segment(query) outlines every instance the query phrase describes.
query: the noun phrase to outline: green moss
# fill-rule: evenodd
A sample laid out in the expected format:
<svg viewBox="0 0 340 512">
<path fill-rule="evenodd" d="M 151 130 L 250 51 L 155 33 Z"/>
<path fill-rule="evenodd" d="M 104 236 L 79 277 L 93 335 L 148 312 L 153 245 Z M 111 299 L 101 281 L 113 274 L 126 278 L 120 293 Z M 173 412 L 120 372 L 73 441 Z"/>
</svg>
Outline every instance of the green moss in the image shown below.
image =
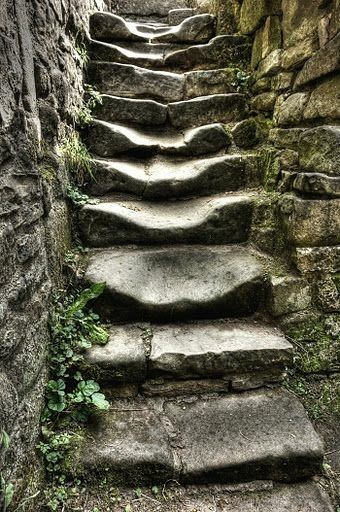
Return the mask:
<svg viewBox="0 0 340 512">
<path fill-rule="evenodd" d="M 277 158 L 277 150 L 273 148 L 269 147 L 263 149 L 260 153 L 260 164 L 263 169 L 263 174 L 264 178 L 263 183 L 264 189 L 269 192 L 276 191 L 279 179 L 279 175 L 280 171 L 279 162 Z"/>
<path fill-rule="evenodd" d="M 295 366 L 301 372 L 307 374 L 325 372 L 334 372 L 340 370 L 340 343 L 339 339 L 340 325 L 340 315 L 326 319 L 311 320 L 304 322 L 287 330 L 286 335 L 292 342 L 295 348 Z"/>
</svg>

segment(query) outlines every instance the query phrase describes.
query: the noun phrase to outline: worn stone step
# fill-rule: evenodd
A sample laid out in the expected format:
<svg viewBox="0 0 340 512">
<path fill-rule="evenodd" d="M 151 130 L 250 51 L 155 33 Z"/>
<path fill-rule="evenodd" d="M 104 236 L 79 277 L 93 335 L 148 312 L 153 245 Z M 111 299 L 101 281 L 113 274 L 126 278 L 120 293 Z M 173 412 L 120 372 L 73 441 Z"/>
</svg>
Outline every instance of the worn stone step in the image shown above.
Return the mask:
<svg viewBox="0 0 340 512">
<path fill-rule="evenodd" d="M 171 395 L 213 391 L 245 390 L 277 382 L 283 378 L 287 366 L 292 363 L 292 346 L 279 331 L 272 327 L 254 322 L 247 322 L 219 320 L 202 322 L 168 325 L 133 324 L 110 327 L 110 340 L 106 346 L 94 346 L 87 352 L 88 375 L 108 384 L 144 383 L 143 392 L 149 394 Z"/>
<path fill-rule="evenodd" d="M 184 0 L 145 0 L 141 1 L 131 0 L 115 0 L 115 11 L 122 15 L 130 14 L 131 15 L 143 17 L 144 16 L 151 16 L 153 15 L 161 17 L 166 17 L 171 9 L 186 9 L 188 6 L 188 2 Z"/>
<path fill-rule="evenodd" d="M 201 159 L 187 160 L 179 160 L 171 158 L 159 158 L 145 163 L 140 161 L 126 160 L 113 160 L 95 159 L 94 164 L 94 171 L 95 179 L 88 185 L 87 192 L 91 195 L 104 195 L 111 192 L 122 192 L 135 195 L 142 198 L 155 200 L 195 196 L 204 196 L 214 193 L 238 190 L 246 187 L 247 183 L 251 183 L 251 178 L 247 170 L 247 163 L 251 163 L 254 159 L 249 155 L 242 155 L 233 154 Z"/>
<path fill-rule="evenodd" d="M 106 283 L 105 293 L 98 299 L 95 304 L 105 318 L 117 320 L 141 319 L 159 322 L 175 319 L 212 318 L 249 315 L 257 310 L 262 300 L 264 289 L 264 273 L 256 258 L 251 255 L 248 248 L 231 246 L 187 246 L 173 247 L 172 246 L 148 249 L 116 249 L 95 251 L 90 255 L 87 269 L 84 277 L 87 283 Z"/>
<path fill-rule="evenodd" d="M 80 213 L 79 217 L 81 237 L 87 245 L 94 247 L 105 247 L 124 244 L 176 244 L 185 243 L 202 244 L 206 243 L 217 244 L 239 243 L 247 240 L 251 226 L 253 207 L 253 199 L 251 195 L 227 195 L 219 197 L 194 199 L 183 201 L 161 203 L 133 201 L 105 202 L 95 205 L 86 205 Z"/>
<path fill-rule="evenodd" d="M 168 108 L 169 112 L 170 122 L 175 127 L 182 127 L 197 126 L 210 123 L 219 122 L 225 122 L 237 121 L 243 119 L 247 111 L 247 104 L 246 97 L 242 94 L 217 94 L 174 103 L 170 103 Z"/>
<path fill-rule="evenodd" d="M 126 122 L 145 125 L 161 125 L 166 123 L 169 115 L 169 123 L 176 128 L 193 127 L 211 123 L 239 121 L 245 116 L 247 109 L 246 97 L 242 94 L 222 94 L 200 97 L 175 103 L 171 103 L 167 106 L 152 100 L 123 98 L 104 94 L 102 97 L 102 103 L 97 105 L 94 114 L 96 118 L 108 122 Z"/>
<path fill-rule="evenodd" d="M 186 19 L 193 16 L 197 14 L 197 10 L 193 8 L 183 8 L 179 9 L 172 9 L 169 11 L 167 20 L 170 25 L 177 25 L 179 24 Z"/>
<path fill-rule="evenodd" d="M 200 96 L 206 96 L 212 94 L 225 94 L 237 92 L 237 81 L 234 69 L 223 69 L 196 71 L 179 74 L 162 71 L 154 71 L 132 65 L 93 61 L 89 64 L 87 81 L 96 86 L 101 93 L 121 97 L 154 99 L 164 103 L 175 102 Z"/>
<path fill-rule="evenodd" d="M 188 130 L 182 133 L 168 131 L 158 132 L 160 131 L 148 132 L 145 130 L 138 130 L 121 125 L 109 123 L 95 119 L 92 124 L 88 129 L 87 143 L 90 149 L 97 155 L 103 157 L 110 157 L 127 152 L 143 154 L 149 156 L 153 154 L 168 154 L 180 156 L 197 156 L 209 154 L 224 150 L 231 145 L 231 139 L 221 124 L 212 124 Z"/>
<path fill-rule="evenodd" d="M 173 26 L 159 26 L 148 23 L 129 22 L 117 15 L 106 12 L 97 12 L 90 17 L 90 31 L 93 39 L 106 42 L 125 41 L 159 42 L 182 43 L 205 43 L 215 36 L 215 30 L 216 26 L 215 17 L 209 14 L 205 14 L 193 16 L 182 21 L 179 25 Z"/>
<path fill-rule="evenodd" d="M 102 103 L 97 105 L 94 112 L 95 118 L 108 122 L 117 123 L 122 122 L 145 125 L 163 125 L 167 122 L 168 116 L 168 107 L 153 100 L 125 98 L 104 94 L 100 97 L 102 98 Z"/>
<path fill-rule="evenodd" d="M 160 400 L 137 398 L 131 401 L 115 401 L 111 411 L 94 421 L 88 432 L 88 439 L 84 444 L 80 455 L 81 469 L 95 480 L 102 474 L 116 484 L 134 485 L 155 484 L 172 479 L 185 483 L 235 482 L 257 480 L 266 480 L 294 482 L 310 477 L 320 472 L 323 458 L 322 444 L 311 424 L 303 407 L 293 395 L 283 390 L 275 389 L 201 398 L 193 397 Z"/>
<path fill-rule="evenodd" d="M 234 64 L 238 65 L 249 57 L 250 46 L 247 39 L 243 36 L 217 36 L 208 43 L 199 45 L 189 46 L 178 49 L 171 43 L 158 44 L 152 43 L 127 43 L 113 44 L 92 40 L 89 49 L 90 56 L 92 60 L 106 61 L 134 65 L 141 67 L 155 69 L 160 68 L 171 69 L 175 68 L 182 69 L 206 69 L 227 67 Z"/>
</svg>

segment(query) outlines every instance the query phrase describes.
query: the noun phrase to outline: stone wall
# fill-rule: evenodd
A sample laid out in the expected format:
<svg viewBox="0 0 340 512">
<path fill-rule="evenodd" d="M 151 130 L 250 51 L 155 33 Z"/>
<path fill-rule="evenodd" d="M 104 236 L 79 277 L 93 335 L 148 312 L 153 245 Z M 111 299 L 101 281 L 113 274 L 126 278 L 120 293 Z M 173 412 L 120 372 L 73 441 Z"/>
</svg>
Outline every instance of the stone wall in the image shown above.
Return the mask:
<svg viewBox="0 0 340 512">
<path fill-rule="evenodd" d="M 295 268 L 311 283 L 315 307 L 326 313 L 340 313 L 340 297 L 338 275 L 340 268 L 340 173 L 339 169 L 340 153 L 340 0 L 279 0 L 268 2 L 261 0 L 244 0 L 241 5 L 239 27 L 241 32 L 254 38 L 251 64 L 253 80 L 252 112 L 263 114 L 274 120 L 269 135 L 269 142 L 277 149 L 275 171 L 276 189 L 282 193 L 280 201 L 280 220 L 286 235 Z"/>
<path fill-rule="evenodd" d="M 0 433 L 4 430 L 11 436 L 11 449 L 1 454 L 0 468 L 6 479 L 15 481 L 18 489 L 29 465 L 31 476 L 46 372 L 46 359 L 49 337 L 47 326 L 48 306 L 52 282 L 57 285 L 60 281 L 62 256 L 69 246 L 70 240 L 68 213 L 65 198 L 66 177 L 55 149 L 62 124 L 70 121 L 75 110 L 82 100 L 82 59 L 76 47 L 86 35 L 89 14 L 94 8 L 104 9 L 104 0 L 30 0 L 4 0 L 0 4 L 0 247 Z"/>
</svg>

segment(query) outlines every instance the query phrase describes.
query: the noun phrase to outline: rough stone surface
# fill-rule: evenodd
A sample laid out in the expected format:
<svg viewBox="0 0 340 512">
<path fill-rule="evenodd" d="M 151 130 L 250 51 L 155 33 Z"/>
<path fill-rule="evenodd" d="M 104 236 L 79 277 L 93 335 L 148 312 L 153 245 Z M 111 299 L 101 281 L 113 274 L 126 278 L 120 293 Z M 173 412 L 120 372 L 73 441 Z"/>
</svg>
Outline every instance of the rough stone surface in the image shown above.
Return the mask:
<svg viewBox="0 0 340 512">
<path fill-rule="evenodd" d="M 89 433 L 90 437 L 81 454 L 82 466 L 95 478 L 98 473 L 103 475 L 103 468 L 109 468 L 109 473 L 115 482 L 135 485 L 161 482 L 172 478 L 187 483 L 230 482 L 244 480 L 264 479 L 278 481 L 291 481 L 311 476 L 321 468 L 323 450 L 320 440 L 313 429 L 301 404 L 289 392 L 278 390 L 268 390 L 194 400 L 190 399 L 164 400 L 162 416 L 157 411 L 157 402 L 152 399 L 136 400 L 133 405 L 128 402 L 115 403 L 115 410 L 99 418 Z M 253 449 L 249 450 L 249 438 Z"/>
<path fill-rule="evenodd" d="M 186 161 L 174 161 L 168 158 L 158 159 L 150 163 L 145 164 L 141 162 L 129 161 L 117 161 L 95 160 L 95 174 L 96 180 L 91 182 L 89 192 L 95 195 L 103 195 L 109 192 L 125 192 L 149 199 L 164 199 L 195 195 L 196 196 L 206 195 L 212 193 L 238 190 L 246 184 L 247 176 L 245 165 L 245 159 L 239 155 L 225 155 L 225 156 Z"/>
<path fill-rule="evenodd" d="M 90 63 L 88 71 L 89 81 L 97 87 L 101 93 L 106 94 L 137 98 L 142 97 L 154 98 L 165 102 L 178 101 L 184 98 L 184 85 L 185 79 L 183 75 L 178 75 L 174 73 L 152 71 L 132 65 L 128 65 L 105 62 L 96 62 L 94 61 Z"/>
<path fill-rule="evenodd" d="M 316 195 L 319 196 L 325 196 L 337 198 L 340 198 L 340 177 L 332 177 L 319 173 L 299 173 L 295 177 L 292 185 L 293 189 L 303 193 Z"/>
<path fill-rule="evenodd" d="M 105 157 L 109 157 L 128 152 L 142 153 L 149 156 L 153 154 L 171 154 L 181 156 L 198 156 L 217 152 L 224 149 L 230 145 L 230 138 L 221 124 L 213 124 L 199 127 L 194 129 L 188 130 L 182 134 L 174 133 L 167 133 L 161 134 L 158 132 L 146 134 L 142 131 L 140 131 L 117 124 L 113 124 L 98 120 L 94 120 L 88 131 L 88 145 L 98 156 Z"/>
<path fill-rule="evenodd" d="M 246 99 L 243 94 L 220 94 L 201 97 L 176 103 L 169 104 L 169 115 L 171 124 L 176 127 L 181 127 L 198 126 L 204 124 L 220 122 L 227 122 L 236 121 L 242 119 L 245 115 L 247 107 L 246 103 Z"/>
<path fill-rule="evenodd" d="M 340 127 L 336 126 L 318 126 L 318 127 L 303 131 L 298 139 L 299 143 L 297 147 L 299 151 L 301 168 L 308 172 L 317 172 L 326 174 L 332 176 L 339 176 L 340 146 Z"/>
<path fill-rule="evenodd" d="M 96 303 L 105 316 L 126 319 L 141 318 L 159 321 L 180 318 L 188 318 L 245 315 L 254 311 L 258 306 L 262 296 L 263 276 L 261 268 L 257 262 L 246 249 L 231 247 L 189 247 L 185 247 L 135 250 L 110 250 L 95 252 L 91 256 L 85 278 L 89 282 L 107 282 L 107 292 Z"/>
<path fill-rule="evenodd" d="M 107 122 L 126 122 L 144 125 L 161 125 L 166 123 L 168 111 L 166 106 L 162 104 L 152 100 L 121 98 L 116 96 L 102 95 L 102 103 L 96 106 L 95 114 L 97 118 Z"/>
<path fill-rule="evenodd" d="M 300 278 L 293 276 L 289 276 L 285 277 L 272 277 L 271 281 L 270 300 L 270 311 L 272 315 L 276 317 L 308 309 L 311 305 L 312 297 L 310 288 L 306 281 Z"/>
<path fill-rule="evenodd" d="M 336 245 L 340 243 L 340 202 L 337 200 L 306 200 L 295 197 L 288 196 L 283 198 L 281 205 L 282 214 L 286 225 L 290 242 L 295 246 L 306 247 Z"/>
<path fill-rule="evenodd" d="M 32 478 L 32 468 L 38 467 L 35 450 L 40 432 L 39 419 L 43 403 L 44 387 L 47 377 L 44 367 L 49 339 L 46 314 L 49 304 L 51 278 L 59 287 L 62 257 L 68 246 L 67 223 L 58 231 L 65 206 L 64 173 L 55 154 L 56 138 L 61 122 L 65 122 L 80 105 L 83 88 L 81 62 L 75 46 L 77 32 L 86 33 L 89 11 L 105 7 L 101 0 L 79 0 L 76 6 L 68 1 L 38 0 L 28 3 L 21 0 L 10 1 L 1 2 L 0 11 L 0 207 L 0 355 L 1 361 L 0 412 L 0 435 L 4 428 L 11 438 L 11 446 L 4 459 L 4 450 L 0 450 L 0 472 L 6 481 L 15 483 L 15 498 L 19 499 L 23 487 Z M 53 176 L 52 183 L 47 183 L 46 172 L 47 162 Z"/>
<path fill-rule="evenodd" d="M 299 125 L 302 121 L 304 117 L 305 113 L 305 109 L 307 105 L 309 98 L 309 93 L 296 93 L 291 95 L 286 99 L 278 100 L 275 107 L 274 118 L 278 126 L 294 126 Z"/>
<path fill-rule="evenodd" d="M 237 146 L 243 148 L 250 148 L 254 146 L 259 142 L 261 135 L 260 130 L 258 124 L 255 119 L 249 118 L 251 119 L 246 119 L 240 122 L 232 129 L 232 133 L 233 139 Z"/>
<path fill-rule="evenodd" d="M 257 71 L 257 78 L 259 79 L 263 77 L 272 76 L 276 74 L 281 70 L 282 60 L 282 49 L 278 49 L 271 52 L 260 64 Z"/>
<path fill-rule="evenodd" d="M 251 223 L 253 206 L 251 197 L 244 196 L 235 196 L 215 197 L 207 199 L 196 199 L 185 201 L 169 203 L 142 203 L 133 201 L 102 203 L 98 205 L 88 205 L 83 208 L 80 217 L 80 229 L 82 237 L 86 244 L 95 247 L 104 247 L 122 244 L 143 244 L 204 243 L 208 240 L 211 244 L 223 244 L 243 242 L 247 240 Z"/>
<path fill-rule="evenodd" d="M 242 33 L 248 34 L 254 32 L 259 26 L 264 18 L 271 15 L 277 15 L 281 14 L 281 2 L 278 0 L 269 1 L 271 0 L 261 0 L 257 1 L 249 0 L 245 0 L 242 4 L 241 10 L 240 23 L 240 28 Z"/>
<path fill-rule="evenodd" d="M 320 272 L 335 273 L 340 272 L 340 244 L 339 246 L 329 247 L 320 247 L 296 248 L 294 257 L 298 270 L 303 273 Z"/>
<path fill-rule="evenodd" d="M 168 14 L 168 23 L 171 25 L 177 25 L 183 21 L 187 18 L 195 15 L 196 13 L 196 9 L 190 8 L 186 8 L 182 9 L 171 9 Z"/>
<path fill-rule="evenodd" d="M 197 67 L 208 69 L 212 67 L 218 67 L 229 66 L 233 64 L 237 64 L 241 59 L 246 59 L 250 51 L 250 49 L 247 38 L 240 36 L 222 36 L 214 37 L 208 44 L 193 46 L 187 49 L 177 51 L 167 56 L 164 61 L 165 66 L 171 67 L 177 67 L 183 69 L 193 69 Z"/>
<path fill-rule="evenodd" d="M 185 98 L 189 99 L 200 96 L 204 96 L 212 94 L 224 94 L 237 92 L 237 85 L 235 81 L 235 70 L 232 68 L 223 68 L 225 69 L 207 70 L 188 72 L 185 75 Z"/>
<path fill-rule="evenodd" d="M 317 86 L 312 92 L 308 103 L 304 112 L 304 119 L 311 120 L 319 119 L 336 120 L 340 119 L 340 75 L 339 75 L 324 82 Z"/>
<path fill-rule="evenodd" d="M 340 33 L 335 38 L 330 41 L 327 45 L 319 50 L 305 63 L 303 68 L 298 75 L 295 83 L 295 87 L 299 87 L 321 77 L 330 73 L 338 71 L 340 67 Z"/>
<path fill-rule="evenodd" d="M 86 353 L 87 372 L 97 380 L 104 381 L 111 384 L 120 383 L 139 382 L 144 380 L 146 376 L 147 366 L 146 352 L 142 338 L 143 330 L 137 326 L 112 326 L 109 331 L 110 338 L 108 342 L 105 346 L 95 345 Z"/>
<path fill-rule="evenodd" d="M 183 463 L 183 480 L 187 482 L 234 481 L 255 479 L 260 473 L 262 479 L 285 480 L 291 481 L 314 474 L 320 467 L 322 456 L 322 446 L 301 405 L 293 396 L 286 392 L 279 390 L 246 393 L 241 395 L 234 395 L 191 402 L 191 400 L 165 403 L 165 412 L 179 433 L 178 437 L 182 446 L 180 452 Z M 251 450 L 248 448 L 251 441 Z"/>
<path fill-rule="evenodd" d="M 116 484 L 136 486 L 142 484 L 152 484 L 174 478 L 174 457 L 169 444 L 169 436 L 160 419 L 154 411 L 150 410 L 144 403 L 124 404 L 115 403 L 115 410 L 101 417 L 93 426 L 90 432 L 91 442 L 87 442 L 81 454 L 82 464 L 91 475 L 94 480 L 98 474 L 105 474 L 105 468 L 109 468 L 110 479 Z"/>
<path fill-rule="evenodd" d="M 284 338 L 284 337 L 272 328 L 250 323 L 228 322 L 220 321 L 212 323 L 203 323 L 156 327 L 152 328 L 153 336 L 151 344 L 152 348 L 150 356 L 150 371 L 155 375 L 167 375 L 172 377 L 176 376 L 180 378 L 199 377 L 203 378 L 216 377 L 225 377 L 232 378 L 243 374 L 260 372 L 266 370 L 274 381 L 284 372 L 291 359 L 292 347 Z"/>
<path fill-rule="evenodd" d="M 184 0 L 163 0 L 160 2 L 157 0 L 146 0 L 142 2 L 139 0 L 114 0 L 114 7 L 116 11 L 120 14 L 129 14 L 137 16 L 146 16 L 155 15 L 163 17 L 167 16 L 169 11 L 173 9 L 178 9 L 187 8 L 187 2 Z"/>
<path fill-rule="evenodd" d="M 274 110 L 275 104 L 277 98 L 277 94 L 274 92 L 263 92 L 257 96 L 252 99 L 251 104 L 252 109 L 262 112 L 270 112 Z"/>
</svg>

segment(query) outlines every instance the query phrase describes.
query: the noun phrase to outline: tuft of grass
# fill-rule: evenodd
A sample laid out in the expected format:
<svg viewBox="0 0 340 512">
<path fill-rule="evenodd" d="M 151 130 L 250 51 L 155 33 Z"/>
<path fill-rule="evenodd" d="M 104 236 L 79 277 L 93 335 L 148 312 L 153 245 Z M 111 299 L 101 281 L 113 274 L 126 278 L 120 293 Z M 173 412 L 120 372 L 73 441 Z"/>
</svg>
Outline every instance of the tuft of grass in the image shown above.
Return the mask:
<svg viewBox="0 0 340 512">
<path fill-rule="evenodd" d="M 84 143 L 82 142 L 78 133 L 73 130 L 68 130 L 63 137 L 59 149 L 64 165 L 72 180 L 77 186 L 83 186 L 89 179 L 94 180 L 93 169 L 93 160 L 91 155 Z"/>
</svg>

